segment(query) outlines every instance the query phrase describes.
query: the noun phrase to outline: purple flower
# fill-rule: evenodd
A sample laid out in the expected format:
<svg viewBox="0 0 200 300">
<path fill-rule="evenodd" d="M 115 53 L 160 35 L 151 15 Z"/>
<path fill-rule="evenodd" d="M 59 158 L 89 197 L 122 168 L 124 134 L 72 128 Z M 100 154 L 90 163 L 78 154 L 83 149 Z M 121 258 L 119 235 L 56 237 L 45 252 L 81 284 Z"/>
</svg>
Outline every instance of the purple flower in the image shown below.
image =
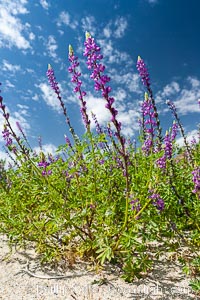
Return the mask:
<svg viewBox="0 0 200 300">
<path fill-rule="evenodd" d="M 176 122 L 174 122 L 172 126 L 172 127 L 169 132 L 167 130 L 164 139 L 164 154 L 161 158 L 157 159 L 156 164 L 157 162 L 158 167 L 162 169 L 166 169 L 166 159 L 171 159 L 173 154 L 173 141 L 175 140 L 177 133 L 178 126 Z"/>
<path fill-rule="evenodd" d="M 99 164 L 101 165 L 104 164 L 105 160 L 104 159 L 100 159 L 102 160 L 99 160 Z"/>
<path fill-rule="evenodd" d="M 60 96 L 60 88 L 59 90 L 58 82 L 56 82 L 56 77 L 55 79 L 54 71 L 51 66 L 52 65 L 48 64 L 48 68 L 47 73 L 46 72 L 50 85 L 57 95 L 59 99 Z"/>
<path fill-rule="evenodd" d="M 42 173 L 43 176 L 47 175 L 51 175 L 52 173 L 52 171 L 51 170 L 47 170 L 47 168 L 50 164 L 50 162 L 48 162 L 45 160 L 45 156 L 44 158 L 42 154 L 42 159 L 38 164 L 39 167 L 43 168 Z"/>
<path fill-rule="evenodd" d="M 148 191 L 152 194 L 151 195 L 147 197 L 154 200 L 152 203 L 157 209 L 158 211 L 162 211 L 164 208 L 164 201 L 160 196 L 158 193 L 155 193 L 151 190 Z"/>
<path fill-rule="evenodd" d="M 176 108 L 173 102 L 169 100 L 167 100 L 166 103 L 169 107 L 170 109 L 173 113 L 176 112 Z"/>
<path fill-rule="evenodd" d="M 117 121 L 116 117 L 118 113 L 118 111 L 112 106 L 115 100 L 114 98 L 109 96 L 109 95 L 111 91 L 112 90 L 110 86 L 106 86 L 106 84 L 110 81 L 110 77 L 102 73 L 105 71 L 105 66 L 98 61 L 102 60 L 103 56 L 100 52 L 101 48 L 95 43 L 95 41 L 87 31 L 86 33 L 86 40 L 84 44 L 85 46 L 85 50 L 83 55 L 87 57 L 87 63 L 88 69 L 92 72 L 90 77 L 94 80 L 94 86 L 95 90 L 100 91 L 101 91 L 102 95 L 102 96 L 106 101 L 107 102 L 105 106 L 110 112 L 111 114 L 111 121 L 114 125 L 116 129 L 116 131 L 115 135 L 119 140 L 123 148 L 124 146 L 125 139 L 123 138 L 122 137 L 120 133 L 121 129 L 121 123 Z"/>
<path fill-rule="evenodd" d="M 91 203 L 90 205 L 90 209 L 94 210 L 96 207 L 96 205 Z"/>
<path fill-rule="evenodd" d="M 177 135 L 178 125 L 174 120 L 172 127 L 171 134 L 171 141 L 173 142 L 175 139 Z"/>
<path fill-rule="evenodd" d="M 170 136 L 168 130 L 165 135 L 164 141 L 165 145 L 165 157 L 169 159 L 171 159 L 172 155 L 172 144 Z"/>
<path fill-rule="evenodd" d="M 82 118 L 87 129 L 89 130 L 90 128 L 90 121 L 87 112 L 86 101 L 84 101 L 84 96 L 86 96 L 86 92 L 81 90 L 82 81 L 80 79 L 81 74 L 78 70 L 77 72 L 77 67 L 79 66 L 78 57 L 75 57 L 74 54 L 73 49 L 71 45 L 69 45 L 69 53 L 68 58 L 71 64 L 71 65 L 68 69 L 68 71 L 72 74 L 72 78 L 71 80 L 75 85 L 74 91 L 75 93 L 79 93 L 79 99 L 81 102 L 81 107 L 80 111 L 81 111 Z"/>
<path fill-rule="evenodd" d="M 150 80 L 148 70 L 145 63 L 144 63 L 143 59 L 139 56 L 138 57 L 137 64 L 136 66 L 142 81 L 143 85 L 147 87 L 147 88 L 150 87 Z"/>
<path fill-rule="evenodd" d="M 154 146 L 154 142 L 155 132 L 157 124 L 155 118 L 155 114 L 154 110 L 153 105 L 150 98 L 149 99 L 148 93 L 145 93 L 144 101 L 143 102 L 141 106 L 142 118 L 143 121 L 141 122 L 140 120 L 140 126 L 142 126 L 144 142 L 142 149 L 145 153 L 148 156 L 152 148 L 153 151 Z"/>
<path fill-rule="evenodd" d="M 192 179 L 194 184 L 194 188 L 192 192 L 197 194 L 199 199 L 200 199 L 200 167 L 196 167 L 192 172 L 193 177 Z"/>
<path fill-rule="evenodd" d="M 103 132 L 103 131 L 97 119 L 96 115 L 92 112 L 92 117 L 94 121 L 96 126 L 96 130 L 98 134 L 102 134 Z"/>
<path fill-rule="evenodd" d="M 135 211 L 137 215 L 137 213 L 141 210 L 141 203 L 140 205 L 139 200 L 137 197 L 136 199 L 132 199 L 130 202 L 131 206 L 131 210 Z M 130 194 L 130 198 L 133 198 L 132 194 L 131 196 Z M 135 219 L 139 219 L 139 215 L 138 217 Z"/>
<path fill-rule="evenodd" d="M 66 108 L 63 101 L 62 100 L 60 93 L 60 90 L 54 74 L 54 71 L 50 64 L 48 64 L 48 69 L 46 73 L 47 76 L 49 81 L 50 85 L 56 94 L 62 108 L 64 114 L 68 121 L 68 119 L 66 109 Z"/>
<path fill-rule="evenodd" d="M 9 130 L 5 124 L 4 126 L 4 130 L 2 132 L 3 137 L 6 143 L 6 145 L 7 147 L 12 145 L 12 138 L 10 136 L 11 134 Z"/>
<path fill-rule="evenodd" d="M 157 166 L 161 169 L 166 169 L 166 158 L 167 157 L 163 156 L 162 157 L 156 160 L 156 162 Z"/>
<path fill-rule="evenodd" d="M 71 149 L 72 147 L 72 145 L 69 138 L 65 135 L 64 135 L 66 143 Z"/>
</svg>

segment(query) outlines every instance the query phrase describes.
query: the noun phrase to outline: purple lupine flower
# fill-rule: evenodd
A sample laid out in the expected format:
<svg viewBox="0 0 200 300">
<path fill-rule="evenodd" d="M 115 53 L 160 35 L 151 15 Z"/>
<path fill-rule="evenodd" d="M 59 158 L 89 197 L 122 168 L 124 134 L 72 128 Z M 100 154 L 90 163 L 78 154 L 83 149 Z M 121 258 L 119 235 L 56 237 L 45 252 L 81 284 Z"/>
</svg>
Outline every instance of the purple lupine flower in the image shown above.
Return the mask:
<svg viewBox="0 0 200 300">
<path fill-rule="evenodd" d="M 60 90 L 54 74 L 54 71 L 50 64 L 48 64 L 48 68 L 47 73 L 46 72 L 50 85 L 57 95 L 59 99 L 60 96 Z"/>
<path fill-rule="evenodd" d="M 174 121 L 172 126 L 171 135 L 171 141 L 173 142 L 175 139 L 177 135 L 178 128 L 178 124 Z"/>
<path fill-rule="evenodd" d="M 167 130 L 164 139 L 164 154 L 161 158 L 157 159 L 156 164 L 157 162 L 158 167 L 162 169 L 166 169 L 166 159 L 170 159 L 172 158 L 173 150 L 173 143 L 175 139 L 177 134 L 178 124 L 175 122 L 174 121 L 172 127 L 169 132 Z"/>
<path fill-rule="evenodd" d="M 172 155 L 172 144 L 170 136 L 168 131 L 167 130 L 164 138 L 165 148 L 165 157 L 169 159 L 171 159 Z"/>
<path fill-rule="evenodd" d="M 96 115 L 92 112 L 91 115 L 92 113 L 92 117 L 95 123 L 96 127 L 96 131 L 98 134 L 102 134 L 103 132 L 103 131 L 97 119 Z"/>
<path fill-rule="evenodd" d="M 71 149 L 72 147 L 72 145 L 69 138 L 65 135 L 64 135 L 66 143 Z"/>
<path fill-rule="evenodd" d="M 160 198 L 155 201 L 157 202 L 153 202 L 153 205 L 157 207 L 156 208 L 160 211 L 162 211 L 164 208 L 164 203 L 163 199 Z"/>
<path fill-rule="evenodd" d="M 154 191 L 153 190 L 149 190 L 149 193 L 151 193 L 151 195 L 147 197 L 154 200 L 152 203 L 157 209 L 158 211 L 162 211 L 164 208 L 164 201 L 160 196 L 158 193 L 154 193 Z"/>
<path fill-rule="evenodd" d="M 87 112 L 86 101 L 84 101 L 84 96 L 86 96 L 86 92 L 81 90 L 82 81 L 80 79 L 81 74 L 78 70 L 77 72 L 77 67 L 79 66 L 78 57 L 75 57 L 73 49 L 71 45 L 69 45 L 69 53 L 68 58 L 71 64 L 71 65 L 68 69 L 69 73 L 73 74 L 72 75 L 72 77 L 71 82 L 72 82 L 76 85 L 74 89 L 75 94 L 76 93 L 79 93 L 79 99 L 81 102 L 81 109 L 80 109 L 83 120 L 85 125 L 88 130 L 90 129 L 90 121 Z"/>
<path fill-rule="evenodd" d="M 176 111 L 176 108 L 174 103 L 172 101 L 168 100 L 167 99 L 166 103 L 169 107 L 170 109 L 173 113 L 173 115 Z"/>
<path fill-rule="evenodd" d="M 48 69 L 46 73 L 46 74 L 48 78 L 48 82 L 49 80 L 50 85 L 56 94 L 62 108 L 64 114 L 67 119 L 68 119 L 67 115 L 66 108 L 63 101 L 62 100 L 60 93 L 60 90 L 54 74 L 54 71 L 50 64 L 48 64 Z"/>
<path fill-rule="evenodd" d="M 100 91 L 102 92 L 102 96 L 106 101 L 107 102 L 105 106 L 110 112 L 111 114 L 111 121 L 114 125 L 116 129 L 115 136 L 119 139 L 123 149 L 125 141 L 124 137 L 123 139 L 120 133 L 121 129 L 121 124 L 116 118 L 118 111 L 112 106 L 115 100 L 114 98 L 109 96 L 109 95 L 111 91 L 112 90 L 110 86 L 106 86 L 106 84 L 110 81 L 110 77 L 107 77 L 109 76 L 103 74 L 104 70 L 105 70 L 105 66 L 98 62 L 104 57 L 100 54 L 101 48 L 97 45 L 96 45 L 95 41 L 87 31 L 86 33 L 86 40 L 84 44 L 85 46 L 85 50 L 83 55 L 87 57 L 87 61 L 88 69 L 92 71 L 91 75 L 90 77 L 94 80 L 95 84 L 94 83 L 95 90 Z"/>
<path fill-rule="evenodd" d="M 143 60 L 139 55 L 138 57 L 137 64 L 136 66 L 142 81 L 142 82 L 147 88 L 150 87 L 150 79 L 147 67 L 146 66 L 146 65 Z"/>
<path fill-rule="evenodd" d="M 175 122 L 174 121 L 171 129 L 170 130 L 170 134 L 167 130 L 166 132 L 165 139 L 164 137 L 165 149 L 165 157 L 169 159 L 173 158 L 172 157 L 173 147 L 173 142 L 175 139 L 177 134 L 178 124 Z M 171 137 L 170 135 L 171 132 Z"/>
<path fill-rule="evenodd" d="M 145 93 L 144 101 L 143 102 L 141 106 L 141 109 L 143 122 L 140 121 L 140 125 L 144 128 L 142 128 L 144 137 L 144 145 L 143 143 L 142 150 L 146 153 L 144 154 L 149 155 L 151 149 L 154 150 L 154 143 L 155 131 L 157 124 L 155 120 L 155 114 L 152 102 L 151 101 L 148 96 L 148 93 Z"/>
<path fill-rule="evenodd" d="M 172 113 L 177 121 L 179 127 L 184 141 L 185 146 L 186 146 L 188 158 L 189 160 L 192 164 L 193 166 L 193 161 L 192 157 L 191 150 L 187 141 L 184 131 L 183 127 L 176 111 L 176 107 L 175 107 L 174 103 L 169 100 L 167 100 L 166 103 L 169 107 L 172 112 Z"/>
<path fill-rule="evenodd" d="M 99 160 L 99 164 L 101 165 L 104 164 L 105 160 L 104 159 L 100 159 L 102 160 Z"/>
<path fill-rule="evenodd" d="M 138 198 L 134 199 L 133 199 L 133 195 L 130 195 L 130 199 L 132 199 L 129 203 L 131 204 L 131 210 L 136 212 L 136 215 L 141 209 L 141 205 Z M 138 219 L 139 219 L 140 216 L 139 216 L 137 217 L 135 218 Z"/>
<path fill-rule="evenodd" d="M 137 198 L 135 199 L 134 199 L 130 201 L 131 207 L 132 210 L 136 210 L 136 212 L 139 212 L 141 208 L 141 206 L 139 202 L 139 199 Z"/>
<path fill-rule="evenodd" d="M 41 153 L 42 157 L 42 159 L 38 164 L 39 167 L 43 168 L 42 173 L 43 176 L 47 175 L 51 175 L 52 173 L 52 171 L 50 170 L 47 171 L 47 167 L 51 164 L 50 163 L 46 161 L 44 156 L 43 153 Z"/>
<path fill-rule="evenodd" d="M 193 177 L 192 179 L 194 184 L 194 188 L 192 192 L 197 194 L 199 199 L 200 199 L 200 167 L 196 167 L 192 172 Z"/>
<path fill-rule="evenodd" d="M 191 141 L 191 145 L 196 145 L 197 143 L 197 141 L 195 137 L 193 136 Z"/>
<path fill-rule="evenodd" d="M 6 147 L 11 146 L 13 142 L 11 136 L 10 138 L 11 134 L 7 126 L 5 124 L 4 126 L 4 130 L 2 131 L 3 139 L 4 139 L 6 143 Z"/>
<path fill-rule="evenodd" d="M 156 160 L 156 162 L 157 166 L 161 169 L 166 169 L 166 158 L 163 154 L 163 156 Z"/>
<path fill-rule="evenodd" d="M 155 119 L 155 125 L 157 133 L 156 145 L 153 146 L 155 146 L 153 150 L 156 152 L 160 151 L 162 143 L 162 129 L 160 126 L 160 121 L 158 115 L 157 109 L 153 95 L 152 88 L 151 90 L 150 84 L 150 80 L 148 70 L 143 60 L 139 55 L 138 57 L 137 64 L 136 66 L 140 76 L 143 84 L 146 88 L 147 89 L 150 100 L 150 103 L 152 107 L 152 113 L 151 111 L 152 117 L 151 115 L 152 120 Z"/>
</svg>

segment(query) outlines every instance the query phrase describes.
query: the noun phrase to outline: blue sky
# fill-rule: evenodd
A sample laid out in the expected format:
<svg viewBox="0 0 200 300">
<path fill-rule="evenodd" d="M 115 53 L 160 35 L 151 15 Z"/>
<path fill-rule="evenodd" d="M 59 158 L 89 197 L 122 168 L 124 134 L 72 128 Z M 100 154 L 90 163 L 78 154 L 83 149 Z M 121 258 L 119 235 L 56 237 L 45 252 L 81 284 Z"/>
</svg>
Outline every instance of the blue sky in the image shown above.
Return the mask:
<svg viewBox="0 0 200 300">
<path fill-rule="evenodd" d="M 199 0 L 115 0 L 37 0 L 33 1 L 21 0 L 0 0 L 0 78 L 2 94 L 11 116 L 10 121 L 15 129 L 18 120 L 33 148 L 38 148 L 38 137 L 41 136 L 44 149 L 51 152 L 55 151 L 57 146 L 64 143 L 64 134 L 69 135 L 68 129 L 56 98 L 49 87 L 46 76 L 47 64 L 50 63 L 54 69 L 71 122 L 76 132 L 80 135 L 84 132 L 78 99 L 73 93 L 73 89 L 68 72 L 68 45 L 72 43 L 75 53 L 79 56 L 83 85 L 83 89 L 87 91 L 86 99 L 88 111 L 93 111 L 101 124 L 106 124 L 110 117 L 104 106 L 105 104 L 99 93 L 93 91 L 93 84 L 90 80 L 83 55 L 85 31 L 89 31 L 101 47 L 106 67 L 106 74 L 111 75 L 112 94 L 115 98 L 116 107 L 119 112 L 118 118 L 123 124 L 123 133 L 134 139 L 138 134 L 138 122 L 140 106 L 144 93 L 136 68 L 137 55 L 140 55 L 145 61 L 149 69 L 151 81 L 164 133 L 172 123 L 173 119 L 165 103 L 169 99 L 174 102 L 185 129 L 189 137 L 196 136 L 200 113 L 198 102 L 200 98 L 200 62 L 199 58 L 200 48 L 200 20 L 199 16 L 200 4 Z M 0 135 L 0 156 L 4 157 L 2 146 L 5 145 Z M 4 121 L 0 115 L 0 122 L 1 132 Z"/>
</svg>

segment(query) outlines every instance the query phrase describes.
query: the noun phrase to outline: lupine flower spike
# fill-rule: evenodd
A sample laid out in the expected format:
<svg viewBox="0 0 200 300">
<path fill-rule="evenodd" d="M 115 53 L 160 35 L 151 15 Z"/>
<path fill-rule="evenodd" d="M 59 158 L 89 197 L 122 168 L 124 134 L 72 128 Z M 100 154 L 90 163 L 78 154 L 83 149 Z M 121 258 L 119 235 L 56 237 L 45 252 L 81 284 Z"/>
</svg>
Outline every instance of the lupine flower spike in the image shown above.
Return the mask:
<svg viewBox="0 0 200 300">
<path fill-rule="evenodd" d="M 184 143 L 187 151 L 187 155 L 189 159 L 189 160 L 193 166 L 193 161 L 190 148 L 185 135 L 184 130 L 179 117 L 178 116 L 175 105 L 174 104 L 174 103 L 169 100 L 167 100 L 166 103 L 172 112 L 172 113 L 174 116 L 180 129 L 182 137 L 183 137 Z"/>
<path fill-rule="evenodd" d="M 158 151 L 161 150 L 162 140 L 162 130 L 160 126 L 160 121 L 158 115 L 157 109 L 153 95 L 153 94 L 150 83 L 150 78 L 148 70 L 143 60 L 139 55 L 138 57 L 137 64 L 136 66 L 140 76 L 143 84 L 147 90 L 149 99 L 150 99 L 149 101 L 151 102 L 154 113 L 154 117 L 156 122 L 157 138 L 158 138 L 157 143 L 157 149 L 154 150 Z"/>
<path fill-rule="evenodd" d="M 118 152 L 119 152 L 123 159 L 123 174 L 126 179 L 126 208 L 125 219 L 123 227 L 125 228 L 127 226 L 128 218 L 129 196 L 129 191 L 130 189 L 129 184 L 128 163 L 129 159 L 126 150 L 125 143 L 125 139 L 121 133 L 121 123 L 117 119 L 118 112 L 113 105 L 116 100 L 112 97 L 110 95 L 112 88 L 108 85 L 107 85 L 110 81 L 110 77 L 104 74 L 105 66 L 100 62 L 104 56 L 101 53 L 101 49 L 95 42 L 94 38 L 92 38 L 89 32 L 86 32 L 86 39 L 84 44 L 85 46 L 84 55 L 87 59 L 87 66 L 91 73 L 90 77 L 94 80 L 94 87 L 96 91 L 101 91 L 102 96 L 106 101 L 105 107 L 108 109 L 111 115 L 111 121 L 115 128 L 115 136 L 118 140 L 121 146 L 121 150 L 114 142 L 114 146 Z"/>
<path fill-rule="evenodd" d="M 94 81 L 95 82 L 94 87 L 96 91 L 100 91 L 102 92 L 102 96 L 106 101 L 105 107 L 110 111 L 111 115 L 111 121 L 114 125 L 116 129 L 115 135 L 121 143 L 123 150 L 121 151 L 125 153 L 125 140 L 123 136 L 122 138 L 121 131 L 121 123 L 117 120 L 116 115 L 117 117 L 118 112 L 113 106 L 115 99 L 109 95 L 111 91 L 111 87 L 106 85 L 110 80 L 110 79 L 107 75 L 103 75 L 104 69 L 105 71 L 105 66 L 98 61 L 102 60 L 103 56 L 100 52 L 101 48 L 95 43 L 94 38 L 91 37 L 90 33 L 86 32 L 85 50 L 83 55 L 87 57 L 87 63 L 88 69 L 92 72 L 90 76 Z"/>
<path fill-rule="evenodd" d="M 84 101 L 84 96 L 86 96 L 86 92 L 82 90 L 81 89 L 82 82 L 80 79 L 81 74 L 77 69 L 78 65 L 79 67 L 78 57 L 76 57 L 75 58 L 73 49 L 71 45 L 69 45 L 69 53 L 68 58 L 71 64 L 71 65 L 68 69 L 69 73 L 73 74 L 72 75 L 71 83 L 72 81 L 75 85 L 74 91 L 75 93 L 79 93 L 79 99 L 81 102 L 81 107 L 80 112 L 81 110 L 82 118 L 83 120 L 87 130 L 90 131 L 90 122 L 89 117 L 87 113 L 86 101 Z"/>
</svg>

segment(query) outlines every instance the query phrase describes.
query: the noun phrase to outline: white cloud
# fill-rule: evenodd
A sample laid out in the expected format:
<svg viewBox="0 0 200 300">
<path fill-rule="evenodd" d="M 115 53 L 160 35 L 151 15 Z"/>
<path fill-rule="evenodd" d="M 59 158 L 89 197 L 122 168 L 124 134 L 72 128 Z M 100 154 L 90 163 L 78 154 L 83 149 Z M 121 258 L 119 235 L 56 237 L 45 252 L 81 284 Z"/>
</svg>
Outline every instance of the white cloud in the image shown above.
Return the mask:
<svg viewBox="0 0 200 300">
<path fill-rule="evenodd" d="M 57 26 L 62 26 L 62 24 L 63 24 L 71 28 L 72 29 L 76 29 L 78 25 L 78 22 L 77 21 L 72 19 L 69 13 L 65 11 L 62 11 L 59 16 L 57 23 Z"/>
<path fill-rule="evenodd" d="M 199 80 L 196 78 L 191 76 L 190 75 L 187 79 L 190 84 L 191 84 L 192 88 L 196 88 L 194 89 L 199 88 L 200 88 L 200 80 Z"/>
<path fill-rule="evenodd" d="M 194 77 L 190 76 L 186 79 L 186 84 L 182 87 L 176 82 L 174 81 L 171 83 L 165 86 L 162 91 L 159 91 L 156 96 L 156 102 L 164 102 L 168 99 L 174 103 L 177 109 L 178 114 L 183 115 L 185 115 L 189 113 L 198 113 L 200 112 L 198 104 L 198 100 L 200 97 L 200 80 Z M 167 112 L 167 108 L 162 111 Z"/>
<path fill-rule="evenodd" d="M 176 94 L 180 91 L 180 87 L 178 83 L 173 81 L 173 82 L 165 86 L 163 90 L 162 96 L 164 97 L 168 97 L 174 94 Z"/>
<path fill-rule="evenodd" d="M 96 33 L 96 28 L 97 26 L 96 21 L 94 17 L 95 16 L 88 16 L 81 19 L 82 26 L 81 24 L 81 26 L 84 33 L 87 31 L 88 32 L 94 37 Z"/>
<path fill-rule="evenodd" d="M 29 35 L 29 39 L 31 40 L 35 40 L 35 34 L 31 32 Z"/>
<path fill-rule="evenodd" d="M 57 59 L 57 56 L 56 51 L 58 47 L 58 46 L 55 39 L 53 35 L 50 35 L 48 38 L 47 47 L 46 45 L 49 54 L 52 58 Z"/>
<path fill-rule="evenodd" d="M 111 71 L 111 75 L 112 81 L 114 81 L 118 84 L 122 85 L 127 88 L 130 92 L 135 92 L 133 93 L 141 94 L 140 83 L 140 79 L 138 74 L 137 73 L 127 72 L 125 74 L 117 72 L 115 69 L 112 69 Z"/>
<path fill-rule="evenodd" d="M 127 20 L 123 17 L 117 17 L 115 21 L 113 20 L 109 21 L 109 22 L 105 27 L 104 25 L 103 31 L 103 35 L 107 38 L 111 38 L 109 37 L 116 38 L 122 38 L 124 35 L 127 28 L 128 24 Z"/>
<path fill-rule="evenodd" d="M 32 96 L 32 100 L 37 101 L 39 100 L 39 98 L 38 94 L 34 94 L 36 95 Z"/>
<path fill-rule="evenodd" d="M 16 86 L 14 85 L 8 80 L 6 80 L 5 83 L 5 87 L 6 89 L 13 88 Z"/>
<path fill-rule="evenodd" d="M 0 150 L 0 159 L 2 160 L 6 160 L 6 162 L 9 158 L 6 152 Z M 10 162 L 12 161 L 10 160 L 9 160 Z"/>
<path fill-rule="evenodd" d="M 1 151 L 0 149 L 0 159 L 5 161 L 5 169 L 8 169 L 9 165 L 9 164 L 13 165 L 13 161 L 12 160 L 6 152 L 7 151 Z M 14 160 L 13 154 L 12 156 L 11 153 L 10 154 L 12 158 L 13 157 Z"/>
<path fill-rule="evenodd" d="M 130 109 L 129 110 L 122 112 L 119 111 L 119 115 L 118 118 L 119 120 L 122 124 L 122 133 L 126 136 L 134 136 L 135 134 L 138 130 L 139 129 L 138 120 L 140 116 L 139 112 L 135 111 L 137 110 Z"/>
<path fill-rule="evenodd" d="M 34 74 L 35 72 L 36 71 L 30 68 L 26 68 L 26 71 L 31 74 Z"/>
<path fill-rule="evenodd" d="M 16 111 L 14 114 L 16 117 L 16 112 L 19 116 L 19 114 L 23 116 L 28 116 L 29 115 L 28 112 L 28 106 L 20 104 L 17 104 L 18 109 L 19 107 L 19 112 L 17 113 Z"/>
<path fill-rule="evenodd" d="M 193 130 L 189 132 L 186 135 L 186 139 L 189 144 L 191 144 L 191 141 L 195 138 L 198 143 L 199 139 L 199 134 L 198 130 Z M 177 145 L 181 146 L 180 147 L 184 146 L 184 141 L 183 137 L 181 137 L 176 140 Z"/>
<path fill-rule="evenodd" d="M 122 123 L 122 133 L 127 136 L 129 136 L 127 135 L 133 136 L 136 130 L 138 130 L 138 123 L 139 113 L 135 110 L 133 109 L 134 105 L 130 103 L 124 104 L 126 103 L 120 103 L 120 101 L 124 100 L 126 95 L 125 96 L 125 92 L 121 89 L 119 89 L 116 94 L 116 96 L 118 95 L 120 99 L 116 99 L 115 104 L 113 105 L 118 111 L 117 119 Z M 111 119 L 111 115 L 108 109 L 105 108 L 106 100 L 100 97 L 94 97 L 92 94 L 88 93 L 86 98 L 85 99 L 87 102 L 86 107 L 87 105 L 87 110 L 89 117 L 91 121 L 91 129 L 95 129 L 95 124 L 92 118 L 91 113 L 92 112 L 95 114 L 98 121 L 101 126 L 107 126 L 107 124 Z"/>
<path fill-rule="evenodd" d="M 5 0 L 0 3 L 0 37 L 1 39 L 0 43 L 0 47 L 9 47 L 7 48 L 16 47 L 25 50 L 29 48 L 31 48 L 31 46 L 29 42 L 24 35 L 29 29 L 27 28 L 26 24 L 23 24 L 19 18 L 16 16 L 22 14 L 26 14 L 29 12 L 26 8 L 27 1 L 25 0 L 16 0 L 12 2 L 13 1 L 7 0 Z"/>
<path fill-rule="evenodd" d="M 147 0 L 150 4 L 154 4 L 158 3 L 158 0 Z"/>
<path fill-rule="evenodd" d="M 101 50 L 104 57 L 104 60 L 106 60 L 106 64 L 108 63 L 113 64 L 117 64 L 126 63 L 126 67 L 130 66 L 133 64 L 132 60 L 129 55 L 125 52 L 122 52 L 118 50 L 113 46 L 113 42 L 110 40 L 104 39 L 100 39 L 99 38 L 98 43 L 101 47 Z"/>
<path fill-rule="evenodd" d="M 42 145 L 42 152 L 46 155 L 51 154 L 54 156 L 56 153 L 57 148 L 54 144 L 48 143 L 50 144 L 46 144 Z M 38 154 L 41 152 L 41 150 L 39 146 L 38 147 L 34 147 L 33 150 L 34 151 Z"/>
<path fill-rule="evenodd" d="M 94 121 L 93 121 L 91 113 L 94 113 L 96 116 L 99 123 L 100 124 L 105 126 L 110 119 L 110 115 L 109 111 L 105 108 L 105 104 L 106 104 L 105 100 L 100 97 L 94 97 L 92 94 L 88 93 L 86 98 L 85 99 L 87 102 L 86 107 L 87 105 L 87 111 L 89 115 L 90 121 L 91 119 L 91 128 L 94 129 L 95 127 Z"/>
<path fill-rule="evenodd" d="M 59 101 L 55 93 L 49 85 L 45 83 L 41 83 L 35 87 L 39 87 L 42 93 L 42 97 L 43 99 L 46 103 L 49 106 L 54 110 L 60 113 L 61 113 L 61 109 Z"/>
<path fill-rule="evenodd" d="M 65 33 L 64 32 L 63 30 L 58 30 L 58 31 L 61 36 Z"/>
<path fill-rule="evenodd" d="M 15 65 L 10 63 L 6 60 L 3 60 L 2 63 L 2 70 L 4 71 L 8 71 L 14 73 L 21 70 L 21 67 L 19 65 Z"/>
<path fill-rule="evenodd" d="M 110 38 L 112 34 L 112 30 L 110 29 L 110 25 L 108 24 L 105 28 L 104 26 L 103 33 L 106 38 Z"/>
<path fill-rule="evenodd" d="M 126 91 L 124 89 L 120 88 L 118 88 L 115 92 L 114 97 L 118 102 L 123 101 L 126 99 L 127 95 Z"/>
<path fill-rule="evenodd" d="M 99 41 L 101 47 L 102 53 L 103 51 L 104 58 L 108 58 L 111 61 L 115 59 L 112 59 L 112 56 L 114 56 L 114 51 L 113 44 L 111 40 L 102 39 L 100 40 Z"/>
<path fill-rule="evenodd" d="M 126 29 L 128 25 L 128 24 L 127 20 L 123 17 L 118 17 L 120 18 L 117 18 L 114 24 L 116 28 L 114 32 L 114 36 L 117 38 L 122 38 L 124 35 Z"/>
<path fill-rule="evenodd" d="M 46 10 L 48 10 L 50 5 L 46 0 L 40 0 L 40 3 L 42 7 Z"/>
</svg>

